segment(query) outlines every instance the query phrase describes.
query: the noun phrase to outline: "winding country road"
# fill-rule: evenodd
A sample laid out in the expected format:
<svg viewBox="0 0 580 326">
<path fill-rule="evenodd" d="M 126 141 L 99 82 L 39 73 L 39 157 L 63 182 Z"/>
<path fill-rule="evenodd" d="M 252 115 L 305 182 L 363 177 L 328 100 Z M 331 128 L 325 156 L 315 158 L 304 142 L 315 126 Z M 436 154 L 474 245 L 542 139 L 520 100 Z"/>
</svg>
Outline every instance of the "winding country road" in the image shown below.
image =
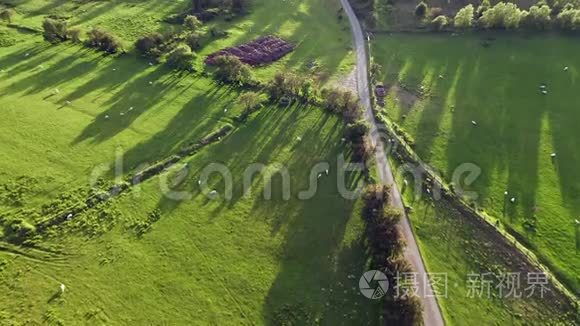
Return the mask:
<svg viewBox="0 0 580 326">
<path fill-rule="evenodd" d="M 364 116 L 370 126 L 370 136 L 372 145 L 376 148 L 376 159 L 379 176 L 383 184 L 391 185 L 392 189 L 391 197 L 392 201 L 392 205 L 404 211 L 404 208 L 400 193 L 394 181 L 393 174 L 386 155 L 380 132 L 379 132 L 371 105 L 368 78 L 367 46 L 360 23 L 348 1 L 349 0 L 341 0 L 342 5 L 347 15 L 350 22 L 353 34 L 356 53 L 356 70 L 357 88 L 360 100 L 365 111 Z M 423 306 L 423 316 L 424 324 L 428 326 L 443 326 L 444 322 L 436 299 L 433 295 L 431 285 L 427 277 L 427 272 L 424 264 L 407 216 L 400 222 L 400 229 L 406 241 L 407 245 L 404 254 L 405 258 L 410 262 L 417 275 L 418 294 L 421 299 Z"/>
</svg>

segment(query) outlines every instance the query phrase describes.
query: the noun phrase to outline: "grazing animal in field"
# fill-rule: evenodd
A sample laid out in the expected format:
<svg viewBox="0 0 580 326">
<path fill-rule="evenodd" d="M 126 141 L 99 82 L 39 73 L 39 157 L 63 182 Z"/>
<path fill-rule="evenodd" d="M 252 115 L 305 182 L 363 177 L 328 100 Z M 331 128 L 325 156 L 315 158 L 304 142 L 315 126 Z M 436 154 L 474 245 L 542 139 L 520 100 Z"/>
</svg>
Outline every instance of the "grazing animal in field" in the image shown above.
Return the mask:
<svg viewBox="0 0 580 326">
<path fill-rule="evenodd" d="M 61 283 L 60 286 L 60 292 L 63 293 L 65 292 L 66 287 L 65 285 Z"/>
</svg>

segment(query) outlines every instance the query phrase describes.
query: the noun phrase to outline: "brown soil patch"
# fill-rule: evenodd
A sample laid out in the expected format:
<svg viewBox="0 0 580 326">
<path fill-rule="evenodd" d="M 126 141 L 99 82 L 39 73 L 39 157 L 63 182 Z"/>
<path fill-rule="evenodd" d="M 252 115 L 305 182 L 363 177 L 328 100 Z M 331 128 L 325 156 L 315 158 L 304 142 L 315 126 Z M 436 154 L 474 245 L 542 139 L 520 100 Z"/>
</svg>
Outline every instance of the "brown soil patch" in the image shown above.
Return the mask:
<svg viewBox="0 0 580 326">
<path fill-rule="evenodd" d="M 356 94 L 357 92 L 356 68 L 356 66 L 350 73 L 344 76 L 343 76 L 336 81 L 337 86 L 341 88 L 343 88 L 352 92 Z"/>
<path fill-rule="evenodd" d="M 420 100 L 420 96 L 414 92 L 402 86 L 397 83 L 393 83 L 395 84 L 385 85 L 387 93 L 391 95 L 394 94 L 399 103 L 400 107 L 407 111 L 411 110 L 415 103 Z"/>
</svg>

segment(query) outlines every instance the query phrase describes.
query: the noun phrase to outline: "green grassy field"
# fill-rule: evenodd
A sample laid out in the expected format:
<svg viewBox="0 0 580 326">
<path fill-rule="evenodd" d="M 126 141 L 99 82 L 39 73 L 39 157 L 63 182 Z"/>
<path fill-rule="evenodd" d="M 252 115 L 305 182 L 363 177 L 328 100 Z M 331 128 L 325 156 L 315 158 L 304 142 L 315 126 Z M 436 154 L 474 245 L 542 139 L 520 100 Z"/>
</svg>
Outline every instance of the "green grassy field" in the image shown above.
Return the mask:
<svg viewBox="0 0 580 326">
<path fill-rule="evenodd" d="M 578 226 L 574 224 L 580 210 L 580 177 L 578 173 L 580 136 L 576 123 L 580 118 L 576 103 L 580 100 L 576 90 L 580 60 L 574 55 L 580 48 L 575 39 L 549 35 L 527 36 L 494 35 L 487 48 L 483 46 L 483 36 L 417 35 L 378 36 L 371 47 L 376 61 L 383 65 L 384 80 L 389 85 L 396 84 L 407 91 L 392 91 L 389 95 L 386 113 L 413 138 L 416 150 L 422 159 L 437 169 L 448 181 L 457 167 L 463 163 L 473 163 L 481 168 L 483 174 L 468 189 L 478 192 L 477 204 L 487 212 L 515 230 L 568 287 L 577 293 L 579 286 Z M 535 215 L 537 219 L 535 231 L 524 228 L 524 222 L 532 221 Z M 539 85 L 546 83 L 548 93 L 542 96 Z M 557 157 L 553 162 L 550 153 L 556 153 Z M 516 199 L 515 204 L 508 203 L 512 197 Z M 504 191 L 510 194 L 505 198 Z"/>
<path fill-rule="evenodd" d="M 103 57 L 99 54 L 70 44 L 51 46 L 34 35 L 20 33 L 14 29 L 2 27 L 0 33 L 7 36 L 0 51 L 0 75 L 0 103 L 7 118 L 2 121 L 3 150 L 8 158 L 2 165 L 0 183 L 11 184 L 14 189 L 31 189 L 35 194 L 26 200 L 40 203 L 61 189 L 60 185 L 86 184 L 90 173 L 97 165 L 112 163 L 117 152 L 125 155 L 124 172 L 129 172 L 140 164 L 154 161 L 178 150 L 181 146 L 206 134 L 219 122 L 231 121 L 241 108 L 234 105 L 237 92 L 213 84 L 207 79 L 191 78 L 173 73 L 163 65 L 150 67 L 147 60 L 139 58 L 132 52 L 119 58 Z M 198 56 L 200 68 L 204 56 L 218 49 L 269 33 L 277 33 L 299 44 L 297 50 L 276 64 L 254 70 L 257 76 L 265 81 L 277 71 L 288 69 L 304 71 L 306 61 L 324 56 L 312 73 L 316 77 L 335 80 L 351 70 L 353 56 L 350 50 L 350 34 L 336 18 L 335 12 L 338 5 L 331 1 L 313 0 L 299 3 L 254 2 L 249 14 L 235 22 L 213 21 L 205 28 L 215 26 L 229 31 L 229 36 L 208 44 Z M 100 26 L 113 31 L 129 46 L 139 36 L 151 31 L 172 28 L 159 20 L 171 14 L 181 12 L 187 4 L 168 2 L 167 7 L 151 0 L 137 3 L 126 1 L 71 3 L 64 1 L 12 1 L 18 14 L 14 20 L 15 24 L 39 28 L 44 17 L 49 14 L 68 16 L 72 26 Z M 141 17 L 152 15 L 146 22 L 122 21 L 128 17 Z M 319 33 L 325 33 L 326 44 L 314 47 L 310 45 L 318 42 Z M 135 35 L 124 24 L 138 28 Z M 26 149 L 27 160 L 20 155 Z M 15 40 L 24 41 L 13 47 Z M 294 10 L 280 10 L 284 7 Z"/>
<path fill-rule="evenodd" d="M 87 187 L 96 174 L 111 180 L 117 156 L 123 160 L 122 177 L 145 165 L 168 156 L 229 122 L 236 126 L 232 134 L 187 160 L 192 173 L 178 187 L 193 192 L 187 201 L 171 201 L 160 191 L 160 180 L 182 171 L 178 167 L 45 233 L 45 238 L 36 239 L 37 250 L 0 242 L 0 324 L 124 324 L 128 323 L 213 324 L 378 324 L 379 308 L 360 295 L 357 278 L 367 268 L 359 203 L 342 199 L 337 192 L 336 174 L 322 178 L 315 198 L 299 201 L 295 195 L 308 184 L 310 166 L 328 160 L 336 172 L 336 156 L 344 150 L 342 120 L 311 106 L 282 108 L 271 105 L 254 114 L 246 124 L 238 124 L 232 119 L 243 111 L 236 102 L 241 92 L 196 74 L 179 74 L 162 65 L 151 66 L 131 50 L 134 40 L 145 33 L 173 28 L 160 20 L 185 8 L 188 2 L 130 1 L 84 2 L 26 0 L 6 2 L 17 6 L 13 24 L 38 29 L 46 15 L 67 16 L 71 26 L 101 26 L 120 37 L 130 53 L 112 58 L 69 43 L 54 46 L 43 41 L 40 35 L 0 25 L 0 152 L 4 155 L 0 167 L 0 217 L 7 217 L 19 211 L 38 208 L 81 187 Z M 205 26 L 227 30 L 230 36 L 205 45 L 198 55 L 197 69 L 206 53 L 269 33 L 276 33 L 299 45 L 295 52 L 273 65 L 256 69 L 255 74 L 262 82 L 278 71 L 291 70 L 310 74 L 323 82 L 332 82 L 351 71 L 353 63 L 349 26 L 336 18 L 338 3 L 327 0 L 280 2 L 255 0 L 249 14 L 230 23 L 219 19 Z M 275 179 L 273 201 L 262 200 L 260 178 L 255 179 L 254 191 L 251 197 L 241 197 L 241 173 L 250 163 L 285 164 L 291 173 L 292 198 L 287 201 L 280 199 L 280 180 Z M 210 162 L 220 162 L 230 168 L 236 181 L 232 201 L 206 199 L 196 188 L 199 171 Z M 161 217 L 144 236 L 136 236 L 137 225 L 158 209 Z M 211 181 L 220 192 L 224 189 L 217 178 Z M 65 294 L 59 295 L 59 284 L 66 284 Z M 351 183 L 358 184 L 360 176 L 352 175 Z M 315 60 L 317 68 L 306 67 Z"/>
<path fill-rule="evenodd" d="M 290 70 L 312 75 L 322 82 L 335 82 L 337 78 L 350 72 L 353 64 L 352 46 L 349 26 L 347 20 L 339 21 L 336 14 L 340 6 L 338 1 L 328 0 L 285 1 L 251 0 L 248 14 L 228 22 L 219 17 L 206 24 L 202 30 L 206 32 L 213 27 L 228 33 L 227 37 L 215 39 L 207 38 L 203 43 L 196 62 L 198 68 L 202 67 L 204 58 L 209 54 L 228 46 L 233 46 L 269 34 L 276 34 L 297 45 L 296 50 L 276 63 L 259 69 L 255 71 L 257 78 L 264 80 L 271 78 L 276 71 Z M 120 38 L 125 48 L 131 50 L 135 41 L 146 33 L 179 30 L 181 26 L 164 23 L 163 19 L 173 14 L 180 14 L 189 7 L 191 1 L 134 1 L 126 0 L 76 2 L 57 0 L 7 0 L 6 3 L 15 4 L 18 15 L 14 18 L 14 24 L 40 29 L 43 19 L 48 15 L 55 15 L 68 18 L 69 26 L 88 30 L 94 26 L 102 27 Z"/>
<path fill-rule="evenodd" d="M 65 188 L 88 184 L 94 168 L 105 165 L 101 170 L 107 171 L 117 155 L 124 155 L 123 173 L 127 173 L 144 163 L 149 163 L 164 157 L 213 130 L 217 124 L 229 121 L 241 109 L 235 104 L 236 92 L 215 85 L 209 80 L 176 75 L 162 66 L 150 67 L 144 62 L 131 57 L 107 58 L 75 46 L 51 47 L 40 41 L 18 46 L 1 49 L 0 67 L 4 70 L 0 84 L 0 104 L 4 118 L 0 123 L 2 131 L 0 137 L 5 158 L 1 164 L 1 183 L 20 184 L 19 178 L 24 177 L 31 183 L 32 195 L 25 197 L 26 204 L 39 203 Z"/>
<path fill-rule="evenodd" d="M 447 273 L 447 295 L 438 298 L 446 323 L 452 325 L 574 325 L 577 317 L 574 311 L 561 296 L 542 298 L 538 295 L 529 297 L 525 294 L 520 298 L 498 296 L 497 288 L 492 288 L 490 293 L 496 294 L 488 296 L 485 291 L 479 296 L 468 280 L 468 275 L 474 273 L 487 273 L 514 272 L 521 273 L 520 288 L 524 294 L 526 275 L 530 270 L 520 257 L 516 257 L 509 246 L 501 242 L 484 228 L 482 223 L 465 216 L 444 201 L 432 201 L 425 196 L 421 198 L 416 197 L 414 192 L 409 187 L 404 194 L 405 204 L 413 207 L 413 212 L 409 216 L 426 265 L 430 273 Z M 397 180 L 402 182 L 403 176 L 399 175 Z M 414 180 L 407 178 L 410 184 Z M 398 162 L 393 162 L 396 167 Z"/>
<path fill-rule="evenodd" d="M 241 196 L 242 171 L 250 164 L 256 162 L 285 164 L 291 172 L 291 189 L 302 190 L 308 185 L 309 171 L 304 168 L 327 159 L 336 171 L 336 156 L 344 150 L 341 144 L 342 129 L 340 120 L 315 108 L 295 107 L 287 109 L 268 107 L 231 135 L 190 159 L 191 173 L 176 189 L 193 191 L 193 198 L 180 202 L 162 197 L 157 177 L 114 201 L 109 209 L 117 212 L 110 231 L 96 237 L 83 236 L 79 231 L 89 226 L 96 212 L 90 211 L 61 226 L 43 246 L 59 251 L 59 254 L 1 255 L 6 264 L 2 273 L 2 316 L 7 320 L 38 322 L 52 318 L 68 323 L 81 321 L 92 323 L 181 323 L 189 320 L 198 324 L 226 323 L 237 324 L 278 324 L 283 321 L 341 324 L 375 323 L 378 313 L 375 307 L 359 294 L 357 281 L 348 279 L 349 274 L 359 275 L 367 265 L 361 238 L 363 225 L 356 202 L 339 199 L 336 187 L 336 177 L 332 175 L 321 180 L 317 196 L 304 202 L 293 197 L 288 201 L 281 200 L 279 180 L 274 181 L 273 201 L 261 199 L 261 179 L 255 179 L 253 195 L 248 198 Z M 220 162 L 230 168 L 234 177 L 234 195 L 231 201 L 209 200 L 196 190 L 198 171 L 210 162 Z M 153 209 L 160 209 L 162 217 L 150 232 L 139 238 L 134 235 L 130 227 L 135 221 L 144 220 Z M 68 286 L 63 297 L 51 298 L 61 282 Z M 217 177 L 210 182 L 223 194 L 223 187 Z M 296 143 L 295 138 L 300 135 L 304 142 Z M 170 174 L 180 170 L 178 166 Z"/>
</svg>

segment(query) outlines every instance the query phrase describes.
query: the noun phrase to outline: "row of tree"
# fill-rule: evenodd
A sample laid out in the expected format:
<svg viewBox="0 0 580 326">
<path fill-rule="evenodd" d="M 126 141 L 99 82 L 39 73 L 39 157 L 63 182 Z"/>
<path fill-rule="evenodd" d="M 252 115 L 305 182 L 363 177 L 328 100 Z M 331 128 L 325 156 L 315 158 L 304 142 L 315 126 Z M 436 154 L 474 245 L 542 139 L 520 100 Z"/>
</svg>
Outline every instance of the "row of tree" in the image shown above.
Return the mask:
<svg viewBox="0 0 580 326">
<path fill-rule="evenodd" d="M 432 11 L 436 12 L 437 7 L 431 10 L 425 2 L 420 2 L 416 7 L 415 12 L 417 16 L 424 17 L 435 30 L 442 30 L 451 25 L 459 29 L 481 28 L 486 29 L 516 29 L 522 27 L 536 29 L 544 29 L 554 26 L 563 30 L 572 31 L 576 30 L 580 28 L 580 9 L 577 9 L 573 3 L 568 3 L 562 7 L 558 4 L 552 8 L 545 2 L 541 1 L 527 10 L 520 9 L 517 5 L 513 3 L 499 2 L 492 6 L 489 0 L 484 0 L 477 8 L 470 4 L 460 9 L 453 19 L 440 15 L 434 16 L 428 14 Z"/>
<path fill-rule="evenodd" d="M 399 274 L 412 272 L 410 265 L 402 256 L 405 244 L 397 226 L 404 214 L 388 204 L 390 188 L 384 185 L 373 184 L 368 186 L 363 197 L 364 202 L 362 215 L 365 221 L 365 231 L 368 249 L 371 256 L 371 268 L 382 271 L 387 277 L 390 287 L 384 300 L 383 312 L 384 324 L 409 326 L 422 324 L 422 307 L 419 299 L 415 296 L 402 295 L 393 289 L 403 284 L 397 284 Z"/>
<path fill-rule="evenodd" d="M 64 42 L 69 40 L 75 43 L 84 43 L 81 39 L 82 31 L 77 28 L 69 28 L 66 20 L 47 18 L 43 21 L 43 36 L 45 40 L 54 43 Z M 113 54 L 123 50 L 121 43 L 116 37 L 104 30 L 97 27 L 94 27 L 86 33 L 87 38 L 84 42 L 85 46 L 98 49 L 98 50 Z"/>
</svg>

